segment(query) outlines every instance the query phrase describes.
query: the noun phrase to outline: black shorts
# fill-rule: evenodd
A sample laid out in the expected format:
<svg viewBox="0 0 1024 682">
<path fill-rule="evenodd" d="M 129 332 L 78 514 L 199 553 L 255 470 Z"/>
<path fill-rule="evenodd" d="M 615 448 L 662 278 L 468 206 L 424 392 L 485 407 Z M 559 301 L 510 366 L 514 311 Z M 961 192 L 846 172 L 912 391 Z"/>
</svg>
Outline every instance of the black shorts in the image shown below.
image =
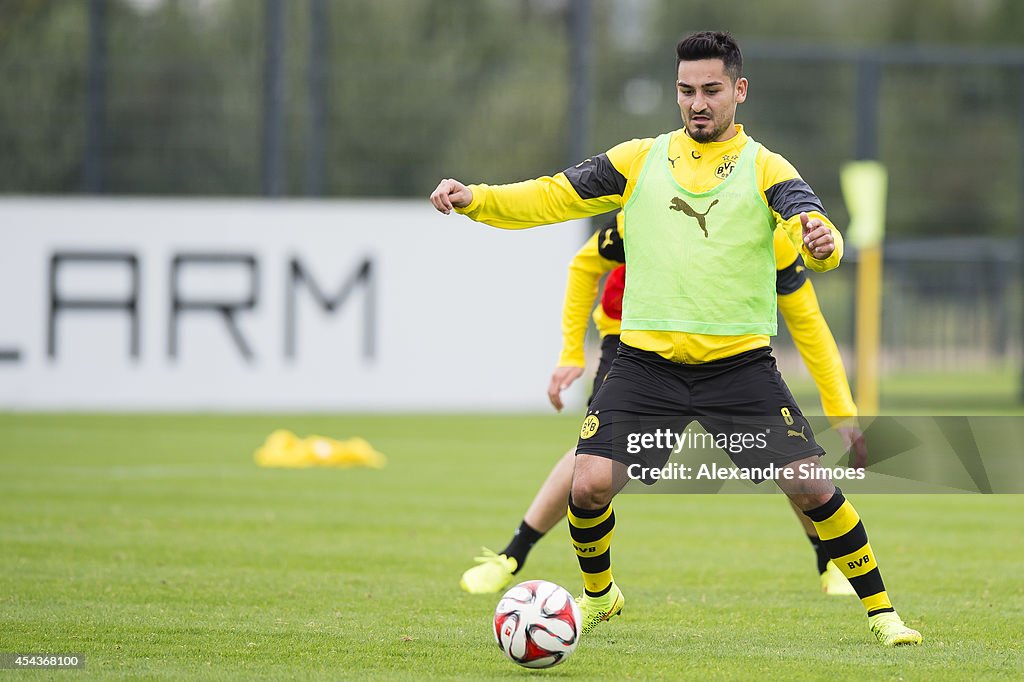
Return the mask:
<svg viewBox="0 0 1024 682">
<path fill-rule="evenodd" d="M 778 370 L 769 346 L 707 363 L 691 365 L 672 362 L 659 355 L 620 343 L 615 361 L 589 407 L 577 446 L 577 453 L 594 455 L 648 468 L 663 468 L 674 449 L 685 455 L 687 440 L 679 440 L 689 424 L 696 420 L 707 433 L 700 436 L 700 443 L 717 445 L 740 469 L 779 467 L 807 457 L 824 454 Z"/>
<path fill-rule="evenodd" d="M 603 338 L 601 344 L 601 353 L 598 366 L 593 383 L 592 392 L 587 402 L 588 407 L 598 392 L 614 361 L 620 341 L 620 336 L 616 334 L 610 334 Z"/>
</svg>

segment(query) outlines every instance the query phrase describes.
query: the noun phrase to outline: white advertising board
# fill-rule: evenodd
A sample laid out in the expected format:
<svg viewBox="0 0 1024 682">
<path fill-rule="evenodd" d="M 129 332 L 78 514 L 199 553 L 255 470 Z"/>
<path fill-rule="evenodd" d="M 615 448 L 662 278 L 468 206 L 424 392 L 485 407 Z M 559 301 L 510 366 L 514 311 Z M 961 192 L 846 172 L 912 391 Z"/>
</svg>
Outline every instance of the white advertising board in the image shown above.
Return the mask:
<svg viewBox="0 0 1024 682">
<path fill-rule="evenodd" d="M 424 200 L 324 201 L 76 199 L 3 198 L 0 209 L 0 408 L 19 410 L 173 410 L 402 411 L 546 409 L 545 388 L 560 347 L 560 314 L 568 263 L 584 237 L 579 223 L 521 231 L 497 230 L 455 215 L 443 217 Z"/>
</svg>

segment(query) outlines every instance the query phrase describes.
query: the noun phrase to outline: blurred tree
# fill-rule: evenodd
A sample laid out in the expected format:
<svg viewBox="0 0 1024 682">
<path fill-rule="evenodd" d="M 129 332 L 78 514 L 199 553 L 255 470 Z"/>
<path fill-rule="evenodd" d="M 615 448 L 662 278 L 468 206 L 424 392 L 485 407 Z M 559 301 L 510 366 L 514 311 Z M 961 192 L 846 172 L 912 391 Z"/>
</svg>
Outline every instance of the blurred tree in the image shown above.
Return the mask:
<svg viewBox="0 0 1024 682">
<path fill-rule="evenodd" d="M 70 192 L 79 191 L 81 183 L 81 156 L 84 145 L 85 72 L 80 65 L 84 63 L 87 44 L 85 2 L 49 2 L 41 0 L 8 0 L 0 5 L 0 80 L 4 85 L 4 96 L 0 98 L 0 191 Z"/>
<path fill-rule="evenodd" d="M 161 3 L 147 13 L 119 3 L 111 19 L 109 51 L 113 65 L 109 77 L 107 186 L 112 193 L 177 194 L 250 194 L 259 192 L 260 74 L 259 51 L 262 21 L 257 2 L 224 5 L 223 13 L 206 11 L 179 1 Z M 135 60 L 128 56 L 143 54 L 147 58 Z"/>
<path fill-rule="evenodd" d="M 566 120 L 568 69 L 564 0 L 349 0 L 328 3 L 326 194 L 330 196 L 423 196 L 443 174 L 502 183 L 563 169 L 572 121 Z M 109 60 L 105 158 L 106 186 L 111 193 L 257 195 L 260 187 L 265 2 L 241 0 L 109 0 Z M 680 125 L 674 98 L 674 43 L 691 30 L 728 27 L 755 56 L 759 45 L 843 46 L 864 49 L 887 45 L 1024 46 L 1024 3 L 1011 0 L 783 0 L 770 3 L 682 0 L 594 0 L 593 130 L 589 147 L 594 154 L 630 137 L 648 136 Z M 1007 67 L 903 66 L 885 66 L 881 83 L 879 154 L 892 171 L 890 218 L 894 232 L 1014 232 L 1019 208 L 1021 74 Z M 87 4 L 79 0 L 3 0 L 0 4 L 0 74 L 6 90 L 0 101 L 0 192 L 79 192 L 83 162 Z M 760 141 L 789 157 L 819 192 L 835 218 L 845 219 L 836 170 L 853 156 L 857 118 L 856 64 L 759 57 L 747 59 L 752 95 L 739 114 Z M 309 108 L 307 68 L 310 12 L 306 0 L 286 2 L 286 193 L 298 196 L 303 191 Z"/>
<path fill-rule="evenodd" d="M 357 0 L 332 6 L 331 100 L 332 104 L 330 193 L 350 195 L 421 195 L 433 188 L 442 173 L 498 180 L 515 179 L 564 162 L 563 132 L 565 51 L 560 17 L 524 13 L 513 3 L 490 0 L 420 0 L 398 3 Z"/>
</svg>

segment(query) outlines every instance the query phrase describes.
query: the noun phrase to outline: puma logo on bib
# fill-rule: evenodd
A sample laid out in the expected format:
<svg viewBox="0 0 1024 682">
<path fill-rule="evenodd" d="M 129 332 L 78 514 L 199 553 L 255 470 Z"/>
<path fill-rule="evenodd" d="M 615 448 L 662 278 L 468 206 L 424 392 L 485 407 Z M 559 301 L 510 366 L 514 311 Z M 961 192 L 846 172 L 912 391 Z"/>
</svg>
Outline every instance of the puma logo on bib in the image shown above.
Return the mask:
<svg viewBox="0 0 1024 682">
<path fill-rule="evenodd" d="M 699 213 L 682 199 L 678 197 L 672 197 L 670 204 L 670 210 L 680 211 L 696 220 L 706 239 L 709 235 L 706 225 L 706 217 L 710 210 L 719 202 L 718 198 L 714 200 L 703 213 Z"/>
</svg>

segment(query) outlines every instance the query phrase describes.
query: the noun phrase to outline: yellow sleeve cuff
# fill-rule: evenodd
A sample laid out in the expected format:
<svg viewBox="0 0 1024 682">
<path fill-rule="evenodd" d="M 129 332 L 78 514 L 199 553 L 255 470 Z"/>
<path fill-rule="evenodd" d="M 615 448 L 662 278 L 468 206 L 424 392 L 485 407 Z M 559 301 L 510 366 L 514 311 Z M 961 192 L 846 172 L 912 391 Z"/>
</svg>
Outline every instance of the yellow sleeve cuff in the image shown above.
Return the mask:
<svg viewBox="0 0 1024 682">
<path fill-rule="evenodd" d="M 569 353 L 563 350 L 559 357 L 557 366 L 564 367 L 574 367 L 585 368 L 585 358 L 582 352 L 576 353 Z"/>
<path fill-rule="evenodd" d="M 473 198 L 468 206 L 464 207 L 455 207 L 454 209 L 457 214 L 465 215 L 473 219 L 478 214 L 484 203 L 484 194 L 486 189 L 486 185 L 471 184 L 467 186 L 472 193 Z"/>
<path fill-rule="evenodd" d="M 828 224 L 831 228 L 835 246 L 833 253 L 828 257 L 824 259 L 817 259 L 812 256 L 805 245 L 801 244 L 801 254 L 803 255 L 806 266 L 811 270 L 815 272 L 825 272 L 834 269 L 839 266 L 841 260 L 844 254 L 844 241 L 842 235 L 834 225 Z"/>
<path fill-rule="evenodd" d="M 815 272 L 826 272 L 835 269 L 840 263 L 842 255 L 838 247 L 830 256 L 825 259 L 815 259 L 807 248 L 803 245 L 801 252 L 806 266 L 811 270 Z"/>
</svg>

